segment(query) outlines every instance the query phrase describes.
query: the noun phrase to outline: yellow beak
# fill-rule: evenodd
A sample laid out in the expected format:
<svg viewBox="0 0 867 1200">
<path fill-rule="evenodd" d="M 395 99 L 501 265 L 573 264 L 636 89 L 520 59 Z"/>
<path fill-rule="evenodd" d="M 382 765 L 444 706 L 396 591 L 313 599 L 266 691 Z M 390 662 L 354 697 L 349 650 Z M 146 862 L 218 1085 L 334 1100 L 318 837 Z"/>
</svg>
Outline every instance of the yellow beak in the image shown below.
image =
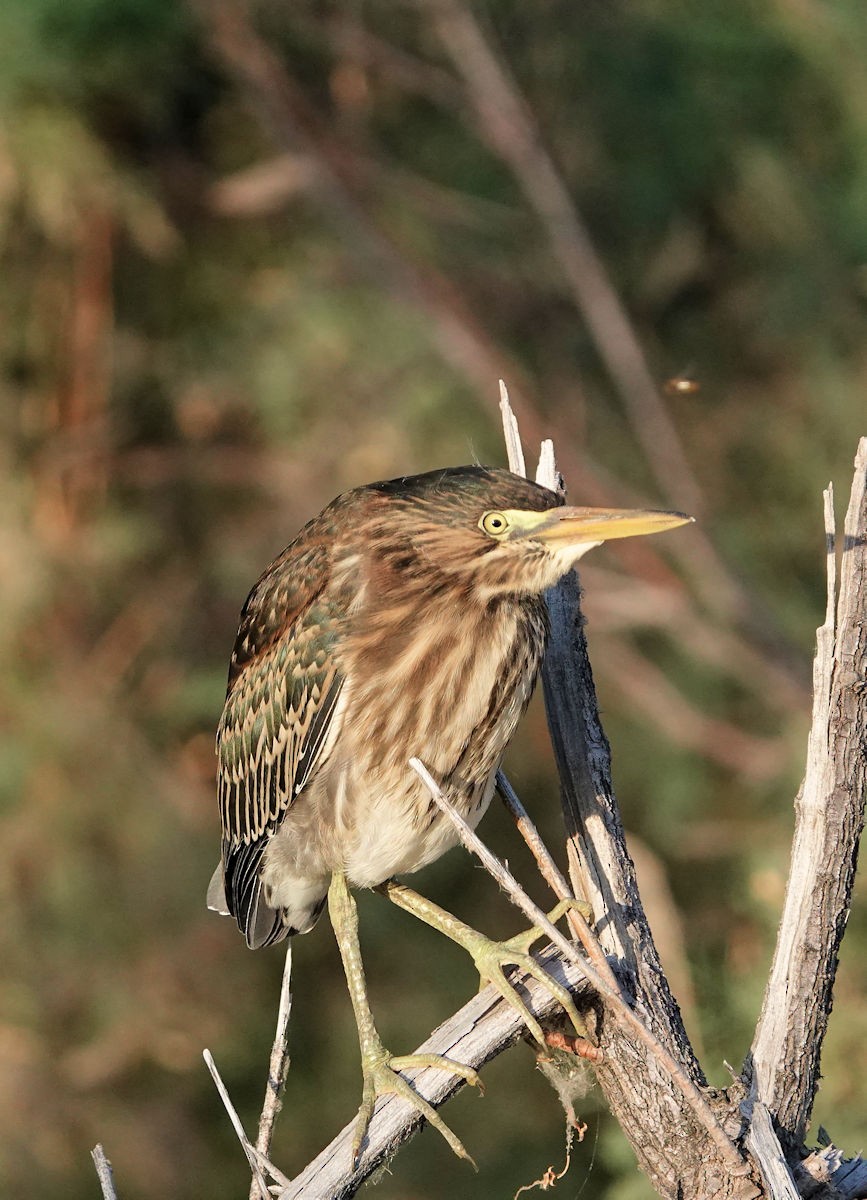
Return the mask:
<svg viewBox="0 0 867 1200">
<path fill-rule="evenodd" d="M 677 512 L 649 510 L 608 509 L 573 507 L 561 507 L 547 511 L 535 529 L 526 531 L 528 535 L 551 544 L 596 544 L 613 539 L 645 535 L 664 531 L 695 520 L 691 516 Z"/>
</svg>

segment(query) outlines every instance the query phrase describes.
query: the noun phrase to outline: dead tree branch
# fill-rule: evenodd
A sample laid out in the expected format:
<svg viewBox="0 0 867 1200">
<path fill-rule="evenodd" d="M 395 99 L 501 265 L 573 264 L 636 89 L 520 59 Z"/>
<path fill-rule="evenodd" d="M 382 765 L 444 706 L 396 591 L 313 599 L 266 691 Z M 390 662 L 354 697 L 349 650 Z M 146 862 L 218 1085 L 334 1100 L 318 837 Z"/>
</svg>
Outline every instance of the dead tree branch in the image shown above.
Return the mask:
<svg viewBox="0 0 867 1200">
<path fill-rule="evenodd" d="M 288 1032 L 291 1009 L 291 995 L 292 941 L 288 938 L 281 985 L 277 1022 L 270 1060 L 264 1100 L 259 1122 L 256 1151 L 266 1159 L 269 1155 L 274 1126 L 282 1105 L 282 1092 L 290 1064 L 288 1041 Z M 258 1200 L 256 1192 L 258 1185 L 255 1179 L 251 1184 L 250 1200 Z"/>
<path fill-rule="evenodd" d="M 622 1021 L 604 1019 L 599 1043 L 605 1055 L 596 1072 L 600 1085 L 656 1189 L 664 1196 L 743 1197 L 760 1195 L 734 1142 L 730 1128 L 720 1137 L 727 1113 L 718 1109 L 709 1122 L 705 1114 L 711 1101 L 664 974 L 640 899 L 611 782 L 610 751 L 600 722 L 580 610 L 578 579 L 573 572 L 547 595 L 552 629 L 543 675 L 546 709 L 560 776 L 573 892 L 590 900 L 597 917 L 597 930 L 604 950 L 616 964 L 640 1023 L 653 1035 L 677 1070 L 661 1069 L 661 1058 Z M 548 461 L 549 477 L 538 480 L 550 488 L 558 485 L 552 462 Z M 682 1139 L 691 1151 L 672 1156 L 671 1146 Z"/>
<path fill-rule="evenodd" d="M 867 789 L 867 628 L 863 619 L 867 606 L 867 439 L 862 439 L 855 462 L 855 472 L 843 534 L 839 590 L 836 585 L 835 533 L 832 489 L 825 492 L 825 523 L 827 543 L 827 605 L 825 622 L 818 631 L 814 675 L 813 715 L 804 781 L 796 801 L 796 828 L 784 909 L 765 999 L 745 1071 L 759 1100 L 767 1106 L 790 1148 L 802 1144 L 818 1085 L 821 1049 L 830 1014 L 838 952 L 848 919 Z"/>
<path fill-rule="evenodd" d="M 830 1008 L 834 969 L 847 915 L 864 804 L 867 709 L 863 684 L 867 649 L 863 623 L 867 585 L 867 514 L 864 497 L 867 443 L 861 442 L 846 527 L 840 594 L 835 627 L 833 591 L 829 593 L 829 620 L 820 632 L 814 717 L 807 776 L 799 802 L 799 829 L 780 941 L 753 1052 L 760 1051 L 762 1066 L 752 1078 L 759 1102 L 745 1105 L 747 1137 L 764 1195 L 786 1196 L 780 1163 L 786 1164 L 769 1117 L 787 1134 L 787 1150 L 800 1149 L 818 1080 L 818 1058 Z M 654 1032 L 702 1086 L 703 1080 L 660 966 L 640 901 L 610 785 L 610 752 L 599 721 L 580 613 L 577 581 L 572 577 L 549 595 L 553 632 L 543 676 L 550 724 L 561 776 L 573 882 L 606 917 L 600 926 L 600 940 L 634 984 L 636 1007 Z M 624 1040 L 622 1028 L 610 1021 L 601 1036 L 604 1058 L 597 1072 L 600 1084 L 660 1195 L 734 1195 L 711 1146 L 700 1147 L 701 1131 L 691 1129 L 691 1114 L 680 1110 L 649 1062 Z M 669 1149 L 680 1129 L 682 1152 L 673 1158 Z M 732 1105 L 737 1089 L 716 1100 Z"/>
<path fill-rule="evenodd" d="M 534 926 L 546 933 L 566 960 L 582 966 L 585 976 L 616 1021 L 622 1024 L 627 1035 L 638 1039 L 660 1068 L 668 1074 L 717 1148 L 732 1174 L 743 1176 L 749 1171 L 739 1153 L 725 1134 L 703 1096 L 681 1066 L 653 1036 L 626 1002 L 615 975 L 586 923 L 582 927 L 580 936 L 588 951 L 588 961 L 583 960 L 541 910 L 533 903 L 508 870 L 494 856 L 446 798 L 419 760 L 411 758 L 410 765 L 422 778 L 436 803 L 455 825 L 466 848 L 476 854 L 513 903 L 522 910 Z M 581 922 L 580 914 L 572 913 Z"/>
<path fill-rule="evenodd" d="M 114 1185 L 112 1166 L 101 1143 L 98 1143 L 91 1152 L 91 1156 L 100 1184 L 103 1200 L 118 1200 L 117 1194 Z"/>
</svg>

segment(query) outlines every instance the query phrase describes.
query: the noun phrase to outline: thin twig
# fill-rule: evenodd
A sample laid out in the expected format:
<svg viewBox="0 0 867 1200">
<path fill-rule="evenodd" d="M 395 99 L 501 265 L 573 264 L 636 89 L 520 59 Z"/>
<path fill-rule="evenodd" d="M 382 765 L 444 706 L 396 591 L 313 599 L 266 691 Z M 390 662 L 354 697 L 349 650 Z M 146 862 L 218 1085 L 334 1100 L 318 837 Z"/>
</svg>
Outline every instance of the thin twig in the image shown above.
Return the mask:
<svg viewBox="0 0 867 1200">
<path fill-rule="evenodd" d="M 536 859 L 540 872 L 559 899 L 572 898 L 573 894 L 529 815 L 505 775 L 500 771 L 497 776 L 497 785 L 506 806 L 515 820 L 519 831 Z M 565 915 L 572 929 L 599 975 L 608 982 L 610 991 L 616 994 L 627 1009 L 618 980 L 598 940 L 588 922 L 579 910 L 573 908 Z"/>
<path fill-rule="evenodd" d="M 269 1063 L 269 1071 L 264 1100 L 259 1122 L 256 1149 L 267 1161 L 275 1122 L 282 1106 L 282 1093 L 290 1063 L 288 1045 L 288 1029 L 292 998 L 290 989 L 292 958 L 292 940 L 288 938 L 282 979 L 275 1036 Z M 256 1200 L 256 1184 L 255 1179 L 251 1186 L 250 1200 Z"/>
<path fill-rule="evenodd" d="M 500 886 L 536 927 L 541 928 L 567 960 L 580 965 L 588 981 L 609 1004 L 612 1015 L 631 1029 L 649 1049 L 680 1090 L 692 1111 L 718 1149 L 722 1160 L 732 1175 L 747 1175 L 750 1169 L 721 1126 L 700 1091 L 673 1057 L 658 1041 L 624 1000 L 617 986 L 613 987 L 596 967 L 577 954 L 575 948 L 549 920 L 547 916 L 530 898 L 504 865 L 491 852 L 446 798 L 422 762 L 413 756 L 408 764 L 421 778 L 436 804 L 453 823 L 464 845 L 475 854 Z"/>
<path fill-rule="evenodd" d="M 505 806 L 513 818 L 520 833 L 531 852 L 541 874 L 558 899 L 571 899 L 572 894 L 567 881 L 544 842 L 536 827 L 504 772 L 499 770 L 496 777 L 496 786 Z"/>
<path fill-rule="evenodd" d="M 276 1183 L 284 1188 L 289 1186 L 291 1182 L 290 1178 L 283 1173 L 271 1160 L 254 1146 L 250 1145 L 250 1150 L 263 1170 L 272 1176 Z"/>
<path fill-rule="evenodd" d="M 92 1157 L 101 1188 L 103 1200 L 118 1200 L 113 1178 L 112 1168 L 101 1143 L 97 1143 L 91 1152 Z"/>
<path fill-rule="evenodd" d="M 247 1137 L 240 1119 L 217 1069 L 212 1055 L 209 1049 L 203 1049 L 203 1057 L 217 1089 L 233 1127 L 241 1145 L 259 1189 L 261 1200 L 271 1200 L 271 1196 L 254 1148 Z"/>
</svg>

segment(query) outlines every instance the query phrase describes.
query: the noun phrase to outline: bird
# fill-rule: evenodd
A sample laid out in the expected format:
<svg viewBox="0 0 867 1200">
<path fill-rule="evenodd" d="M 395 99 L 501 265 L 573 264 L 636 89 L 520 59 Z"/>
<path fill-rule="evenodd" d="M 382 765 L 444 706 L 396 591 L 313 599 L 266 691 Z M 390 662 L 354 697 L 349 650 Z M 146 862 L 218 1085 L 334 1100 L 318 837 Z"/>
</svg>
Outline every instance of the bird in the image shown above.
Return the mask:
<svg viewBox="0 0 867 1200">
<path fill-rule="evenodd" d="M 358 1026 L 363 1086 L 352 1146 L 353 1164 L 357 1162 L 377 1096 L 394 1091 L 411 1101 L 463 1157 L 469 1157 L 460 1141 L 402 1075 L 409 1066 L 437 1065 L 480 1084 L 472 1067 L 438 1056 L 392 1056 L 379 1037 L 367 998 L 353 889 L 376 889 L 469 949 L 479 970 L 520 1012 L 538 1040 L 542 1033 L 503 972 L 514 963 L 545 981 L 583 1033 L 572 999 L 527 952 L 532 939 L 492 942 L 396 879 L 417 872 L 457 844 L 458 835 L 408 761 L 417 757 L 471 828 L 477 825 L 491 802 L 502 757 L 533 693 L 550 629 L 544 594 L 589 550 L 608 540 L 670 529 L 692 519 L 676 512 L 568 507 L 562 495 L 501 468 L 469 464 L 376 482 L 345 491 L 307 524 L 258 579 L 243 607 L 229 668 L 226 699 L 217 734 L 217 787 L 222 830 L 221 859 L 208 888 L 208 907 L 235 918 L 249 948 L 257 949 L 312 930 L 327 902 Z"/>
</svg>

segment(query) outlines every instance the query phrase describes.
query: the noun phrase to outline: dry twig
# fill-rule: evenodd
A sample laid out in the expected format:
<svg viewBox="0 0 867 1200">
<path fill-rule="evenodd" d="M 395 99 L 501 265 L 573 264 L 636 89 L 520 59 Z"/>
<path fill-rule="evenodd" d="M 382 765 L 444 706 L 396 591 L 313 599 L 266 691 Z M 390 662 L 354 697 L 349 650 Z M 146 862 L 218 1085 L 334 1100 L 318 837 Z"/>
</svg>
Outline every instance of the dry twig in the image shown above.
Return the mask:
<svg viewBox="0 0 867 1200">
<path fill-rule="evenodd" d="M 90 1153 L 96 1170 L 104 1200 L 119 1200 L 115 1189 L 111 1164 L 106 1155 L 102 1143 L 98 1143 Z"/>
<path fill-rule="evenodd" d="M 262 1200 L 271 1200 L 270 1193 L 261 1168 L 258 1155 L 247 1137 L 240 1119 L 216 1066 L 210 1050 L 204 1049 L 203 1057 L 249 1164 L 253 1178 L 255 1191 L 253 1193 L 254 1197 L 258 1196 Z"/>
<path fill-rule="evenodd" d="M 256 1151 L 267 1160 L 269 1154 L 274 1124 L 282 1106 L 282 1093 L 290 1063 L 288 1044 L 288 1028 L 291 1009 L 291 993 L 292 941 L 288 938 L 282 978 L 275 1036 L 270 1059 L 264 1100 L 259 1122 L 256 1146 Z M 256 1181 L 251 1186 L 250 1200 L 255 1200 Z"/>
</svg>

